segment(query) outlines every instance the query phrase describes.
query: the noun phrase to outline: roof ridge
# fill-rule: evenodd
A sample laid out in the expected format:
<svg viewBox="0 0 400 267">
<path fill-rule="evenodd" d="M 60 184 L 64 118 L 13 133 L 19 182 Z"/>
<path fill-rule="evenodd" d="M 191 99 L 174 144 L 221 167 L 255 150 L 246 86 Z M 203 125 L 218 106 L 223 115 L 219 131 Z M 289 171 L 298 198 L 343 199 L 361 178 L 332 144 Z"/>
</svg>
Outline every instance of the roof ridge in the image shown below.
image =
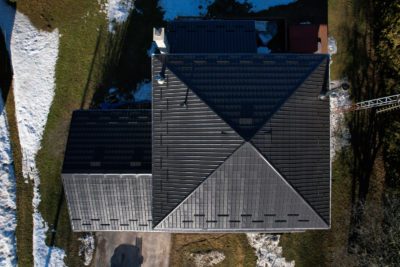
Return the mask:
<svg viewBox="0 0 400 267">
<path fill-rule="evenodd" d="M 249 143 L 247 141 L 243 141 L 243 143 L 236 148 L 219 166 L 215 168 L 215 170 L 210 173 L 199 185 L 195 188 L 173 209 L 166 215 L 165 215 L 163 219 L 162 219 L 155 225 L 153 225 L 153 228 L 155 228 L 162 223 L 176 210 L 192 195 L 193 195 L 198 188 L 207 181 L 210 176 L 214 173 L 230 158 L 242 147 L 247 143 Z"/>
<path fill-rule="evenodd" d="M 176 71 L 172 70 L 175 68 L 173 66 L 171 70 L 171 66 L 168 66 L 169 70 L 174 73 L 174 74 L 187 88 L 187 90 L 189 90 L 200 100 L 212 111 L 236 133 L 239 136 L 245 141 L 243 137 L 228 123 L 225 119 L 220 116 L 216 110 L 209 105 L 206 101 L 204 101 L 202 97 L 201 97 L 193 90 L 191 88 L 187 83 L 186 81 L 182 80 L 182 79 L 178 74 L 177 76 Z M 168 57 L 166 57 L 166 61 L 168 62 Z M 188 93 L 185 94 L 188 95 Z"/>
<path fill-rule="evenodd" d="M 296 89 L 291 92 L 287 97 L 282 100 L 282 101 L 275 110 L 275 112 L 270 115 L 265 121 L 262 125 L 254 134 L 250 139 L 249 141 L 251 141 L 264 127 L 273 117 L 282 107 L 287 101 L 289 98 L 293 96 L 296 92 L 308 79 L 314 71 L 318 69 L 325 60 L 327 60 L 327 56 L 325 55 L 326 56 L 321 55 L 323 56 L 321 60 L 318 64 L 315 65 L 313 69 L 309 72 L 307 74 L 301 82 L 295 87 Z"/>
<path fill-rule="evenodd" d="M 320 219 L 323 224 L 327 227 L 329 227 L 329 225 L 313 208 L 291 185 L 280 173 L 257 149 L 251 142 L 245 141 L 242 145 L 237 148 L 224 162 L 224 163 L 219 166 L 197 187 L 169 213 L 156 225 L 153 226 L 153 229 L 164 229 L 159 227 L 163 223 L 183 205 L 184 205 L 187 200 L 191 198 L 202 185 L 216 172 L 224 165 L 227 160 L 235 156 L 236 153 L 241 149 L 246 147 L 250 147 L 258 156 L 262 160 L 270 167 L 281 180 L 285 184 L 290 188 L 290 191 L 303 201 L 303 203 L 316 217 Z"/>
</svg>

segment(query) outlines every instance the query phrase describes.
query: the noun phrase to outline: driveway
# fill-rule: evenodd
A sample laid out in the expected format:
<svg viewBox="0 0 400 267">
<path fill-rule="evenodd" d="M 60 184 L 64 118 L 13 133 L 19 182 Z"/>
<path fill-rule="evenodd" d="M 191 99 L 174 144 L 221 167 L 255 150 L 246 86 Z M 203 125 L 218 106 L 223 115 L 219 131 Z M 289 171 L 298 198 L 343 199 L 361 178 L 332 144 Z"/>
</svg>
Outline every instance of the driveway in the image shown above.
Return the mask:
<svg viewBox="0 0 400 267">
<path fill-rule="evenodd" d="M 169 257 L 171 245 L 171 234 L 167 233 L 149 233 L 127 232 L 100 232 L 96 233 L 97 240 L 95 258 L 92 266 L 99 267 L 111 267 L 111 260 L 113 263 L 112 267 L 134 266 L 141 261 L 141 257 L 143 257 L 142 267 L 155 267 L 153 266 L 167 267 L 169 262 Z"/>
</svg>

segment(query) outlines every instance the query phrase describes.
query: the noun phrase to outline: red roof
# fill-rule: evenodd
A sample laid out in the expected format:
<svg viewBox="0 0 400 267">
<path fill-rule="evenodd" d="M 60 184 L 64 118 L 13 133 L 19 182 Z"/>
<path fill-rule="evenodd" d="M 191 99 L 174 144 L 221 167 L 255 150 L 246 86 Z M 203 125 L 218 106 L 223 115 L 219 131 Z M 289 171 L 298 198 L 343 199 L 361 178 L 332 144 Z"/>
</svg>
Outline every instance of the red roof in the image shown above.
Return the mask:
<svg viewBox="0 0 400 267">
<path fill-rule="evenodd" d="M 318 51 L 318 37 L 319 25 L 302 24 L 300 25 L 293 25 L 289 27 L 289 51 L 296 53 L 314 53 Z"/>
</svg>

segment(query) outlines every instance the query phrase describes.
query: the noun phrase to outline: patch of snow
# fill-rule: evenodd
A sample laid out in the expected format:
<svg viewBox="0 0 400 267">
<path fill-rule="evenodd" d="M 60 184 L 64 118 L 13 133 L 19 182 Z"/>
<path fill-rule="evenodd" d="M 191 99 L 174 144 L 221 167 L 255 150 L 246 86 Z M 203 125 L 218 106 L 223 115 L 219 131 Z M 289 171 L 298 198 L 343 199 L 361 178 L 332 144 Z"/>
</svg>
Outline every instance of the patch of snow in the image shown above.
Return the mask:
<svg viewBox="0 0 400 267">
<path fill-rule="evenodd" d="M 47 118 L 54 95 L 55 83 L 55 65 L 58 57 L 59 37 L 58 29 L 51 32 L 46 32 L 38 30 L 34 27 L 26 16 L 21 13 L 17 12 L 15 17 L 14 26 L 11 38 L 11 57 L 14 73 L 14 92 L 17 124 L 22 152 L 22 168 L 24 179 L 33 179 L 34 183 L 34 189 L 33 206 L 34 210 L 33 219 L 33 253 L 35 266 L 64 266 L 63 258 L 65 257 L 65 252 L 61 249 L 54 247 L 49 247 L 45 244 L 46 234 L 48 227 L 38 210 L 40 199 L 39 187 L 40 179 L 35 160 L 36 155 L 39 149 Z"/>
<path fill-rule="evenodd" d="M 16 218 L 16 182 L 14 172 L 12 153 L 8 126 L 6 113 L 1 95 L 1 87 L 0 90 L 0 226 L 1 224 L 0 233 L 0 266 L 16 266 L 17 262 L 16 251 L 16 242 L 15 231 L 17 223 Z"/>
<path fill-rule="evenodd" d="M 194 253 L 190 254 L 193 259 L 194 259 L 194 265 L 197 267 L 210 267 L 218 264 L 222 262 L 225 258 L 225 257 L 224 253 L 217 251 L 209 251 L 211 252 L 201 253 Z"/>
<path fill-rule="evenodd" d="M 106 13 L 109 23 L 108 28 L 109 26 L 109 31 L 113 33 L 115 25 L 124 23 L 128 18 L 130 14 L 130 13 L 134 8 L 134 0 L 107 0 L 106 2 L 101 5 L 101 11 L 105 13 Z"/>
<path fill-rule="evenodd" d="M 10 51 L 10 45 L 11 37 L 14 21 L 15 16 L 15 12 L 16 12 L 14 8 L 8 4 L 7 4 L 6 0 L 0 0 L 0 28 L 4 35 L 6 43 L 6 48 L 7 46 L 8 51 Z"/>
<path fill-rule="evenodd" d="M 260 46 L 262 47 L 257 47 L 257 53 L 260 54 L 267 54 L 271 53 L 271 51 L 268 47 L 264 47 Z"/>
<path fill-rule="evenodd" d="M 282 249 L 279 245 L 280 236 L 278 235 L 267 234 L 255 233 L 247 233 L 247 238 L 251 246 L 256 250 L 257 262 L 257 267 L 295 267 L 295 261 L 287 262 L 282 255 Z"/>
<path fill-rule="evenodd" d="M 151 46 L 147 51 L 147 53 L 148 57 L 152 57 L 152 55 L 154 55 L 156 51 L 157 47 L 157 44 L 154 42 L 152 42 Z"/>
<path fill-rule="evenodd" d="M 351 103 L 349 92 L 344 91 L 339 93 L 334 97 L 330 96 L 330 104 L 331 114 L 330 123 L 331 131 L 330 129 L 331 134 L 330 153 L 331 159 L 333 159 L 336 153 L 340 151 L 344 147 L 350 144 L 350 132 L 345 122 L 345 117 L 343 112 L 337 112 L 338 107 L 351 106 L 352 102 Z M 332 81 L 331 84 L 341 83 L 341 81 Z"/>
<path fill-rule="evenodd" d="M 135 103 L 136 102 L 151 102 L 152 99 L 151 88 L 152 87 L 151 82 L 143 82 L 139 84 L 138 84 L 137 88 L 134 94 Z"/>
<path fill-rule="evenodd" d="M 336 40 L 332 37 L 328 37 L 328 50 L 330 55 L 333 55 L 337 53 L 337 44 Z"/>
<path fill-rule="evenodd" d="M 85 266 L 89 266 L 92 260 L 94 251 L 95 249 L 95 243 L 94 236 L 91 233 L 87 234 L 83 237 L 78 240 L 82 242 L 81 243 L 79 250 L 79 256 L 83 256 L 84 258 L 84 264 Z"/>
<path fill-rule="evenodd" d="M 252 8 L 249 10 L 253 12 L 258 12 L 264 10 L 266 10 L 270 8 L 275 6 L 286 5 L 296 2 L 296 0 L 236 0 L 237 2 L 242 3 L 247 3 L 251 4 Z"/>
<path fill-rule="evenodd" d="M 206 16 L 208 6 L 212 4 L 215 0 L 187 0 L 183 1 L 179 0 L 159 0 L 159 6 L 165 11 L 164 18 L 166 20 L 172 20 L 179 16 Z"/>
<path fill-rule="evenodd" d="M 159 0 L 159 6 L 165 11 L 164 18 L 166 20 L 172 20 L 179 16 L 205 16 L 208 10 L 208 6 L 214 3 L 215 0 L 184 0 L 186 1 L 178 0 Z M 274 6 L 285 5 L 295 2 L 297 0 L 236 0 L 237 2 L 242 3 L 249 3 L 252 7 L 250 11 L 254 12 L 258 12 L 264 10 Z"/>
</svg>

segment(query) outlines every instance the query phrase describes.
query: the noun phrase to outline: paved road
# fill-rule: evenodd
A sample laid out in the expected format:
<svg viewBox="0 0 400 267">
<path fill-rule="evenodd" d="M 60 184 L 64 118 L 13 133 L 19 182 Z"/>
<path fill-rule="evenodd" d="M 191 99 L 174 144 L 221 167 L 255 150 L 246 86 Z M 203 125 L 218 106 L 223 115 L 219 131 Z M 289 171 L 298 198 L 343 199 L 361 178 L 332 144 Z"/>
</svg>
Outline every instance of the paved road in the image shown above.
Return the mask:
<svg viewBox="0 0 400 267">
<path fill-rule="evenodd" d="M 97 241 L 95 257 L 93 266 L 98 267 L 111 267 L 111 259 L 115 253 L 113 261 L 117 258 L 119 259 L 129 257 L 129 260 L 136 260 L 137 256 L 134 251 L 133 247 L 137 247 L 141 248 L 141 254 L 143 257 L 143 262 L 142 267 L 152 267 L 157 266 L 164 267 L 168 267 L 169 258 L 171 243 L 171 234 L 167 233 L 148 233 L 126 232 L 96 232 Z M 123 257 L 119 255 L 122 251 Z M 136 259 L 132 259 L 133 256 Z"/>
</svg>

